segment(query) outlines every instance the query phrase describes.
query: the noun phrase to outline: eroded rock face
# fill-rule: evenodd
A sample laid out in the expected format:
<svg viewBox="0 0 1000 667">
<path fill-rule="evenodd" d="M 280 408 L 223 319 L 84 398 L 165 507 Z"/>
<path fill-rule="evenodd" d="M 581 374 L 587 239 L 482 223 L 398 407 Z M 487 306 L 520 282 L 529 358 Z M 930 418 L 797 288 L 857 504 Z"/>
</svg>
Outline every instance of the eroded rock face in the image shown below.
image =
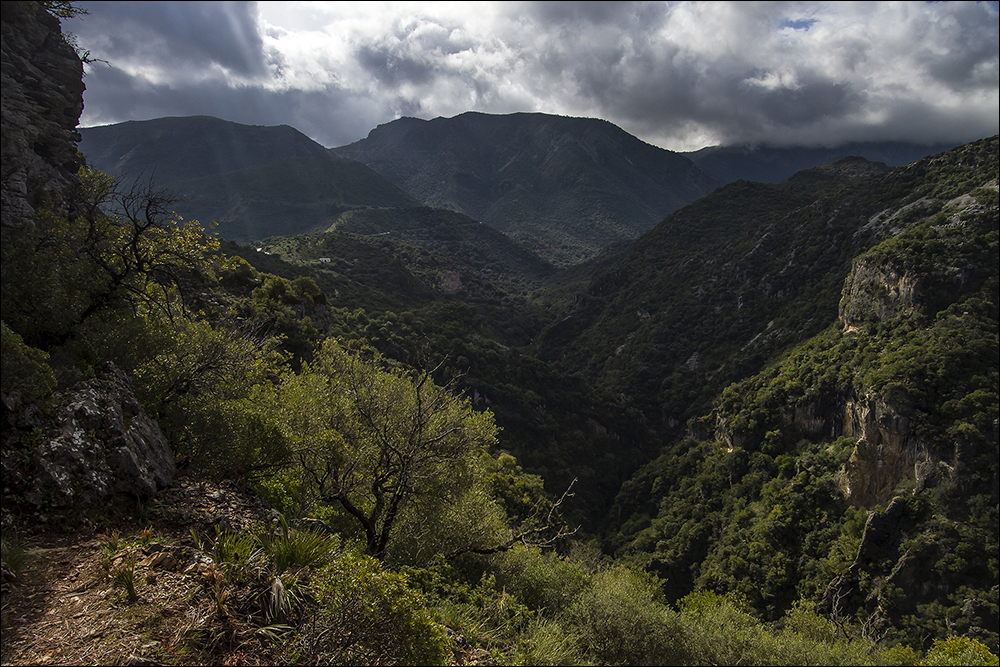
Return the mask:
<svg viewBox="0 0 1000 667">
<path fill-rule="evenodd" d="M 3 2 L 0 29 L 2 44 L 2 67 L 0 71 L 0 114 L 3 120 L 0 135 L 0 161 L 2 165 L 2 187 L 0 191 L 0 225 L 11 226 L 25 224 L 39 207 L 48 202 L 57 210 L 65 209 L 77 184 L 76 174 L 80 165 L 77 155 L 77 142 L 81 139 L 76 129 L 83 107 L 83 67 L 80 58 L 63 37 L 58 20 L 42 9 L 39 2 Z"/>
<path fill-rule="evenodd" d="M 940 473 L 938 457 L 933 455 L 927 443 L 913 433 L 912 422 L 913 406 L 904 393 L 877 393 L 828 397 L 824 400 L 798 404 L 782 413 L 782 421 L 796 433 L 805 438 L 836 438 L 844 436 L 855 439 L 857 443 L 840 476 L 840 484 L 846 498 L 855 506 L 869 507 L 890 501 L 898 484 L 906 480 L 915 481 L 915 492 L 935 483 Z M 715 437 L 726 444 L 730 451 L 754 446 L 754 439 L 750 435 L 729 429 L 724 416 L 718 415 Z"/>
<path fill-rule="evenodd" d="M 883 321 L 903 316 L 911 316 L 919 311 L 919 299 L 922 289 L 920 281 L 917 277 L 895 267 L 872 261 L 866 258 L 857 262 L 846 281 L 840 306 L 839 316 L 843 321 L 847 330 L 856 329 L 868 322 Z"/>
<path fill-rule="evenodd" d="M 141 409 L 123 372 L 111 363 L 106 363 L 98 378 L 80 383 L 67 394 L 62 408 L 57 411 L 53 424 L 45 430 L 45 437 L 33 447 L 32 458 L 36 473 L 25 499 L 34 504 L 55 507 L 94 507 L 106 503 L 114 494 L 125 493 L 142 498 L 149 497 L 173 482 L 175 461 L 166 439 L 156 422 Z"/>
<path fill-rule="evenodd" d="M 857 445 L 844 470 L 843 483 L 845 493 L 852 503 L 864 506 L 887 501 L 891 496 L 894 488 L 902 481 L 927 477 L 934 470 L 926 443 L 913 435 L 911 424 L 912 407 L 904 400 L 890 401 L 883 398 L 869 396 L 858 399 L 853 398 L 845 403 L 843 434 L 857 439 Z"/>
</svg>

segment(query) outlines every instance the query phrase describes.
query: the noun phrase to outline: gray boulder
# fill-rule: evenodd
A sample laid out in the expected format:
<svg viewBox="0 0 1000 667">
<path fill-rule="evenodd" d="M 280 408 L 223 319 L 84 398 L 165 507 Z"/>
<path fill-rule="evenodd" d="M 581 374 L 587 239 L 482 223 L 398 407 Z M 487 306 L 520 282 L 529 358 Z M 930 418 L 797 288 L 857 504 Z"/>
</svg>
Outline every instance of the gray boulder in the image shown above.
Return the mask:
<svg viewBox="0 0 1000 667">
<path fill-rule="evenodd" d="M 142 411 L 133 393 L 129 379 L 110 361 L 103 366 L 97 378 L 80 383 L 67 393 L 62 407 L 55 413 L 54 421 L 32 451 L 34 475 L 25 499 L 36 505 L 55 507 L 93 507 L 105 504 L 114 494 L 125 493 L 144 499 L 172 483 L 175 472 L 175 460 L 168 443 L 157 423 Z"/>
</svg>

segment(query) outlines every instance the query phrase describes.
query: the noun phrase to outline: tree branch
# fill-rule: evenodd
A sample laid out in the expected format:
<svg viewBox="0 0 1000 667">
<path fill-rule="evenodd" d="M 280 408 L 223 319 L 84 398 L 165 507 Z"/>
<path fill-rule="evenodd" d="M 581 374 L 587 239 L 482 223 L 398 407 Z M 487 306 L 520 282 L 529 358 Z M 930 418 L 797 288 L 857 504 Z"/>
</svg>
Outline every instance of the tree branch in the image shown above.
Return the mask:
<svg viewBox="0 0 1000 667">
<path fill-rule="evenodd" d="M 554 503 L 547 513 L 544 525 L 531 528 L 522 528 L 514 536 L 502 543 L 488 547 L 466 546 L 453 550 L 445 556 L 446 560 L 451 560 L 465 553 L 473 553 L 483 555 L 488 555 L 509 550 L 518 542 L 542 548 L 549 548 L 553 546 L 560 540 L 574 535 L 578 529 L 568 530 L 563 522 L 559 521 L 556 512 L 566 499 L 575 495 L 570 492 L 577 479 L 575 478 L 563 493 L 559 500 Z M 528 539 L 536 536 L 543 535 L 555 529 L 555 534 L 539 540 Z"/>
</svg>

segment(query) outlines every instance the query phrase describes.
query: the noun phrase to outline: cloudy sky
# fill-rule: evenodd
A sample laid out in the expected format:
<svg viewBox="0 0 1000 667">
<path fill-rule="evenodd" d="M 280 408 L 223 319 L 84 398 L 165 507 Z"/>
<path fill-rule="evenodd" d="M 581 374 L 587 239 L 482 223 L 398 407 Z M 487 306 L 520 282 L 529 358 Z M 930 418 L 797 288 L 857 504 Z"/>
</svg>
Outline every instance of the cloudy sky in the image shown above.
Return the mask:
<svg viewBox="0 0 1000 667">
<path fill-rule="evenodd" d="M 832 145 L 846 141 L 893 140 L 958 143 L 997 134 L 1000 115 L 1000 36 L 997 2 L 762 2 L 78 2 L 90 14 L 63 22 L 82 50 L 103 61 L 87 66 L 84 126 L 136 119 L 205 114 L 252 125 L 290 124 L 325 146 L 340 146 L 365 137 L 373 127 L 404 115 L 427 119 L 473 110 L 491 113 L 534 112 L 605 118 L 650 143 L 674 150 L 693 150 L 713 144 Z"/>
</svg>

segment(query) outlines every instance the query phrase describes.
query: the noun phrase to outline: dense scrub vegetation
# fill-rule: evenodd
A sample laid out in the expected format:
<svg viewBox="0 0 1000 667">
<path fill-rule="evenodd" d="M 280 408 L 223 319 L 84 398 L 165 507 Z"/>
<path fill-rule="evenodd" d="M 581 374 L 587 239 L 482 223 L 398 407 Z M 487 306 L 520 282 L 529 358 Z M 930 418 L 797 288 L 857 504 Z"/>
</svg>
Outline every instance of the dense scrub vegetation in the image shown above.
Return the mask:
<svg viewBox="0 0 1000 667">
<path fill-rule="evenodd" d="M 600 266 L 564 317 L 550 323 L 537 345 L 538 355 L 566 372 L 582 372 L 591 383 L 627 400 L 657 425 L 682 429 L 690 418 L 707 413 L 715 396 L 731 383 L 757 372 L 776 354 L 822 330 L 836 317 L 837 307 L 853 258 L 925 217 L 941 214 L 950 198 L 977 190 L 996 178 L 996 141 L 987 139 L 882 175 L 877 170 L 862 180 L 848 169 L 854 162 L 812 170 L 780 184 L 735 182 L 669 216 L 614 262 Z"/>
<path fill-rule="evenodd" d="M 266 251 L 220 243 L 209 230 L 171 215 L 171 200 L 151 186 L 124 187 L 105 174 L 84 168 L 70 217 L 51 207 L 2 234 L 2 389 L 7 410 L 52 410 L 64 391 L 111 361 L 128 375 L 140 404 L 158 422 L 178 459 L 192 475 L 236 481 L 266 500 L 281 518 L 249 530 L 195 534 L 206 600 L 221 625 L 249 624 L 273 657 L 289 663 L 446 664 L 457 649 L 478 648 L 499 664 L 998 664 L 998 336 L 997 141 L 995 137 L 889 172 L 853 160 L 776 185 L 736 182 L 667 218 L 644 238 L 567 277 L 512 251 L 457 235 L 449 253 L 426 235 L 468 226 L 470 221 L 419 210 L 354 211 L 324 233 L 268 239 Z M 136 601 L 134 543 L 108 534 L 105 575 L 127 606 Z M 37 428 L 10 419 L 3 424 L 4 457 L 30 476 Z M 4 487 L 5 512 L 29 506 L 22 487 Z M 18 551 L 5 534 L 4 558 Z"/>
<path fill-rule="evenodd" d="M 942 664 L 995 660 L 996 585 L 997 530 L 993 422 L 996 418 L 996 271 L 981 259 L 996 255 L 996 234 L 987 190 L 980 194 L 987 209 L 948 227 L 946 211 L 877 246 L 860 260 L 917 267 L 933 306 L 847 331 L 839 323 L 791 351 L 779 362 L 721 394 L 717 418 L 738 448 L 687 438 L 674 443 L 621 488 L 614 511 L 627 518 L 608 543 L 619 560 L 602 555 L 600 543 L 572 531 L 563 514 L 569 497 L 546 491 L 542 476 L 525 472 L 493 417 L 437 376 L 492 392 L 502 376 L 517 401 L 532 400 L 554 412 L 592 390 L 574 387 L 519 350 L 499 348 L 488 317 L 463 302 L 434 299 L 421 311 L 378 314 L 334 305 L 316 277 L 265 275 L 240 258 L 225 256 L 197 225 L 172 221 L 151 191 L 119 193 L 108 177 L 88 171 L 82 179 L 89 216 L 71 221 L 45 214 L 31 227 L 4 231 L 4 392 L 46 405 L 54 390 L 93 374 L 95 365 L 110 359 L 129 372 L 144 406 L 158 417 L 176 453 L 202 474 L 239 477 L 255 487 L 291 523 L 318 518 L 339 540 L 301 528 L 261 528 L 254 534 L 221 533 L 205 545 L 217 565 L 219 613 L 253 601 L 260 626 L 290 662 L 445 662 L 452 635 L 480 645 L 501 662 L 635 664 L 730 662 L 817 664 Z M 856 566 L 868 514 L 844 496 L 842 479 L 857 439 L 806 434 L 787 417 L 788 405 L 825 404 L 863 392 L 908 396 L 915 432 L 934 447 L 960 438 L 965 476 L 939 474 L 924 493 L 903 501 L 906 527 L 882 557 Z M 547 456 L 557 450 L 601 461 L 581 443 L 613 453 L 618 434 L 562 434 L 555 423 L 551 450 L 535 454 L 532 469 L 560 479 L 582 466 Z M 950 584 L 923 596 L 907 595 L 898 575 L 901 553 Z M 382 355 L 375 347 L 427 358 L 446 349 L 457 358 L 418 370 Z M 606 461 L 587 494 L 613 494 L 614 459 Z M 971 266 L 955 293 L 942 266 Z M 575 514 L 590 520 L 604 509 L 596 502 L 576 506 Z M 967 552 L 971 545 L 992 545 L 994 554 L 984 560 Z M 488 381 L 454 373 L 492 368 Z M 513 435 L 540 430 L 511 418 Z M 929 244 L 939 260 L 920 268 Z M 341 336 L 321 335 L 313 317 Z M 544 397 L 522 387 L 549 385 Z M 479 335 L 470 340 L 468 324 L 479 321 Z M 850 571 L 857 579 L 831 588 Z M 25 287 L 26 270 L 39 278 Z"/>
<path fill-rule="evenodd" d="M 843 319 L 791 350 L 761 372 L 724 389 L 711 416 L 692 430 L 712 433 L 715 439 L 681 439 L 629 481 L 616 501 L 630 521 L 612 529 L 618 554 L 672 578 L 667 588 L 677 597 L 692 589 L 739 591 L 766 618 L 777 619 L 799 599 L 817 600 L 824 614 L 863 621 L 870 636 L 900 639 L 916 647 L 950 631 L 978 638 L 996 651 L 998 614 L 997 441 L 998 351 L 996 190 L 963 180 L 977 202 L 960 214 L 931 200 L 905 229 L 856 258 L 840 304 Z M 877 538 L 878 511 L 872 516 L 866 509 L 891 503 L 898 521 L 887 537 Z M 957 161 L 951 156 L 938 161 L 947 172 Z M 948 188 L 944 196 L 955 197 L 963 188 Z M 893 456 L 908 457 L 894 469 Z"/>
</svg>

